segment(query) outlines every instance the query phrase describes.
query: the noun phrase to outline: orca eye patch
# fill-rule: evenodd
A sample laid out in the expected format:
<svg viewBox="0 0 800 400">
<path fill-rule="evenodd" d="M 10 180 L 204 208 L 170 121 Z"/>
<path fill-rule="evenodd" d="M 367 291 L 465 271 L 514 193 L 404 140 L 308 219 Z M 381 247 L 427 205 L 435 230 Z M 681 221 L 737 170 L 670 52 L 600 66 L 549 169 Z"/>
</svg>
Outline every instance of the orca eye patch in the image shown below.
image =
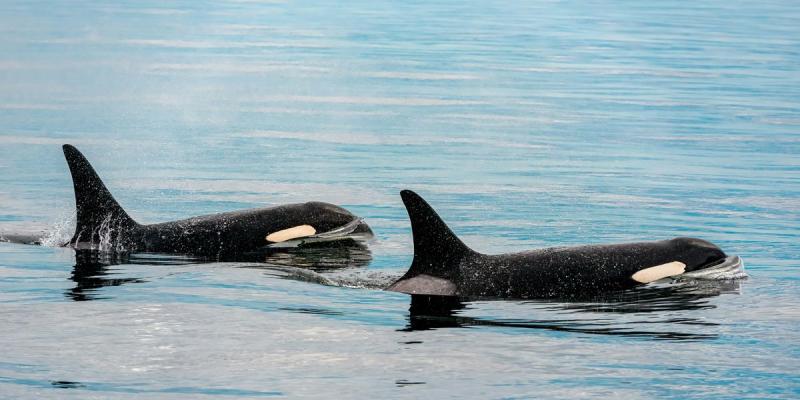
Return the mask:
<svg viewBox="0 0 800 400">
<path fill-rule="evenodd" d="M 316 229 L 309 225 L 300 225 L 268 234 L 265 239 L 269 242 L 273 243 L 277 243 L 299 238 L 313 235 L 316 233 Z"/>
</svg>

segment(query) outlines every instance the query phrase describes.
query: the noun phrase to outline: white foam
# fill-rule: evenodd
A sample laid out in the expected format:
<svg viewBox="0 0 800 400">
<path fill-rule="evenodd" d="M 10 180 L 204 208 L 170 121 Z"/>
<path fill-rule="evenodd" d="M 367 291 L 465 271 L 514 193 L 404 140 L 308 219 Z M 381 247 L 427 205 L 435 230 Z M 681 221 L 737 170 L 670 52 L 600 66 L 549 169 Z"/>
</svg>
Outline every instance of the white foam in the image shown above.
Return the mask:
<svg viewBox="0 0 800 400">
<path fill-rule="evenodd" d="M 726 280 L 743 279 L 748 277 L 747 273 L 745 272 L 744 263 L 739 256 L 731 256 L 726 258 L 724 262 L 718 265 L 682 274 L 678 278 L 678 280 Z"/>
<path fill-rule="evenodd" d="M 43 236 L 39 239 L 39 243 L 43 246 L 52 247 L 59 247 L 70 240 L 75 227 L 75 214 L 71 210 L 68 214 L 66 213 L 62 214 L 51 227 L 47 229 L 43 232 Z"/>
</svg>

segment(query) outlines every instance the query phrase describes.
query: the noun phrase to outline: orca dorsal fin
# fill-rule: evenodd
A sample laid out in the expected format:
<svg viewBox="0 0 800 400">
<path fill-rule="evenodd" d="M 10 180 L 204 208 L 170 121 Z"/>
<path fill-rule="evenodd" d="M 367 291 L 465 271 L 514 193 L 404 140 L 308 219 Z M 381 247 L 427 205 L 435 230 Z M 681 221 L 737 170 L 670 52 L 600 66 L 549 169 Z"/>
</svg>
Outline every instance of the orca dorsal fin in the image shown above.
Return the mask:
<svg viewBox="0 0 800 400">
<path fill-rule="evenodd" d="M 91 165 L 81 152 L 71 145 L 64 144 L 63 151 L 72 176 L 76 203 L 77 220 L 75 234 L 69 243 L 76 244 L 80 241 L 98 243 L 103 230 L 107 230 L 113 240 L 120 234 L 138 225 L 123 209 L 108 190 Z"/>
<path fill-rule="evenodd" d="M 461 241 L 444 222 L 435 211 L 422 197 L 410 190 L 402 190 L 401 196 L 408 213 L 412 229 L 414 248 L 414 258 L 411 266 L 404 278 L 409 278 L 422 274 L 445 279 L 454 279 L 457 272 L 458 263 L 463 257 L 476 253 Z"/>
</svg>

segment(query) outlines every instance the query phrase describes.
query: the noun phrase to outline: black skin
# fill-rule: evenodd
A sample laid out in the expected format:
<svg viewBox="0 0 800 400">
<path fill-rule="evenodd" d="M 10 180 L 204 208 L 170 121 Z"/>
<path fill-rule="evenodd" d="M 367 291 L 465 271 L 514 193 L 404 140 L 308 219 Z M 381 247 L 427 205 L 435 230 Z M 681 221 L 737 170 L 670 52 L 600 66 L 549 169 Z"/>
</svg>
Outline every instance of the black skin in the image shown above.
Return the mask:
<svg viewBox="0 0 800 400">
<path fill-rule="evenodd" d="M 707 242 L 689 238 L 677 238 L 669 240 L 621 244 L 550 248 L 519 253 L 499 255 L 476 254 L 462 260 L 455 278 L 457 285 L 463 292 L 473 296 L 520 298 L 545 298 L 565 295 L 608 292 L 629 289 L 642 284 L 630 278 L 633 274 L 642 269 L 675 261 L 683 262 L 688 272 L 725 258 L 724 252 L 715 247 L 705 247 Z"/>
<path fill-rule="evenodd" d="M 223 255 L 238 254 L 256 251 L 269 243 L 264 239 L 268 234 L 304 224 L 311 225 L 319 232 L 326 232 L 351 222 L 357 217 L 342 208 L 331 204 L 318 202 L 308 202 L 202 216 L 182 220 L 150 225 L 141 225 L 128 232 L 128 244 L 140 251 L 153 252 L 171 252 L 208 255 L 219 254 Z"/>
<path fill-rule="evenodd" d="M 319 233 L 327 232 L 354 222 L 359 218 L 341 207 L 321 202 L 310 202 L 200 216 L 183 220 L 147 225 L 137 223 L 127 214 L 112 196 L 84 156 L 72 145 L 64 145 L 63 150 L 72 175 L 76 199 L 77 219 L 75 235 L 66 245 L 77 248 L 90 248 L 100 243 L 105 237 L 111 250 L 135 252 L 178 253 L 221 258 L 256 252 L 270 244 L 265 237 L 271 233 L 302 225 L 311 225 Z M 370 228 L 360 221 L 354 232 L 368 236 L 372 235 Z"/>
<path fill-rule="evenodd" d="M 407 190 L 400 192 L 410 217 L 414 239 L 414 259 L 407 273 L 387 289 L 412 294 L 456 296 L 475 298 L 559 298 L 582 297 L 632 288 L 641 284 L 630 276 L 643 269 L 676 261 L 684 263 L 688 272 L 714 265 L 724 261 L 726 254 L 716 246 L 702 239 L 686 238 L 636 243 L 550 248 L 517 253 L 494 255 L 481 254 L 471 249 L 458 239 L 430 206 L 414 192 Z"/>
</svg>

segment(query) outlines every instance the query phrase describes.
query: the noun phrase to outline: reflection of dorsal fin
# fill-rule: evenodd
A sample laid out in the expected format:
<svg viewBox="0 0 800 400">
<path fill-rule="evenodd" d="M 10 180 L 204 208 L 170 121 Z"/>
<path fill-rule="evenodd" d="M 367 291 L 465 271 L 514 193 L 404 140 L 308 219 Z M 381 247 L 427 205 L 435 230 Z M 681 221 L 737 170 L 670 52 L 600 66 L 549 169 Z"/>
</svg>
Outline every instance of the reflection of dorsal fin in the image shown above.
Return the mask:
<svg viewBox="0 0 800 400">
<path fill-rule="evenodd" d="M 126 230 L 138 225 L 121 207 L 108 190 L 85 157 L 73 146 L 66 144 L 62 148 L 69 167 L 73 181 L 76 203 L 77 218 L 75 235 L 69 242 L 86 241 L 99 241 L 98 235 L 101 227 L 105 225 L 116 230 L 116 235 L 121 230 Z"/>
<path fill-rule="evenodd" d="M 421 274 L 448 279 L 453 279 L 459 262 L 464 256 L 474 254 L 474 251 L 464 244 L 450 229 L 427 202 L 411 190 L 402 190 L 401 196 L 408 212 L 412 228 L 414 247 L 414 258 L 411 266 L 404 278 L 410 278 Z"/>
</svg>

